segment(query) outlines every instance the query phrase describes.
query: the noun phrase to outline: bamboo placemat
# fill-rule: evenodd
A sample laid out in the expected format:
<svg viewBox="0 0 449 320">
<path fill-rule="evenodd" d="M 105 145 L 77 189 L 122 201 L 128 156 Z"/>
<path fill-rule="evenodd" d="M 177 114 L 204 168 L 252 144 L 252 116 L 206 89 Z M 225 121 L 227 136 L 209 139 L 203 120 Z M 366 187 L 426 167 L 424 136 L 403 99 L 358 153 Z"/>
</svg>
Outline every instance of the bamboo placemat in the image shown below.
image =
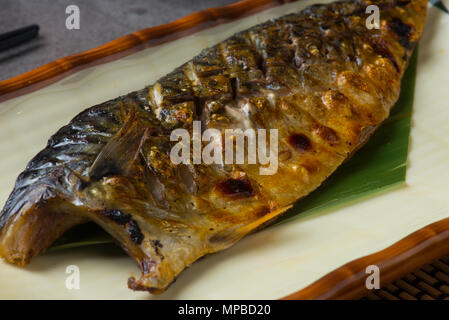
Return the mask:
<svg viewBox="0 0 449 320">
<path fill-rule="evenodd" d="M 430 263 L 406 275 L 400 279 L 385 286 L 378 290 L 373 291 L 363 298 L 365 300 L 449 300 L 449 255 L 447 255 Z"/>
</svg>

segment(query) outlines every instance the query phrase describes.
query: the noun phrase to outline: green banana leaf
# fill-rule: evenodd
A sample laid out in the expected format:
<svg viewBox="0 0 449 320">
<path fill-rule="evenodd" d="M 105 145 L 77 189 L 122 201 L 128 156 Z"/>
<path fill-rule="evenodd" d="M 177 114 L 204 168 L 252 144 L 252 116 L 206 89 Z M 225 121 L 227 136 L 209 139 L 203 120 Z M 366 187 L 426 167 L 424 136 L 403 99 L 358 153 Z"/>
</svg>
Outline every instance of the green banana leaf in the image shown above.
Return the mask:
<svg viewBox="0 0 449 320">
<path fill-rule="evenodd" d="M 430 3 L 444 12 L 448 14 L 449 14 L 449 11 L 441 1 L 437 0 L 430 0 Z"/>
<path fill-rule="evenodd" d="M 411 122 L 417 62 L 417 48 L 412 56 L 402 81 L 400 98 L 393 109 L 390 116 L 374 134 L 365 146 L 358 151 L 353 157 L 346 162 L 315 191 L 300 201 L 280 218 L 276 224 L 284 223 L 301 215 L 310 214 L 317 214 L 318 211 L 329 210 L 338 206 L 347 205 L 357 200 L 380 193 L 405 184 L 406 169 Z M 51 250 L 112 243 L 114 240 L 104 231 L 94 224 L 86 224 L 75 228 L 68 232 L 54 244 Z"/>
</svg>

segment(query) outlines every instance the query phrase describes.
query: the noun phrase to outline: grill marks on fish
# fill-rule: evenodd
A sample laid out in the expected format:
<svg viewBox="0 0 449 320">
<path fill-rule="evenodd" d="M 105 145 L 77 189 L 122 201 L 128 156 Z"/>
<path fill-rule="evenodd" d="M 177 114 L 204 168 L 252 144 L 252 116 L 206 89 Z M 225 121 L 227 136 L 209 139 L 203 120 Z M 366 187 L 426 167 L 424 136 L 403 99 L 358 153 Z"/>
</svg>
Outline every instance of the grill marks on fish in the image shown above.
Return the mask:
<svg viewBox="0 0 449 320">
<path fill-rule="evenodd" d="M 372 40 L 371 45 L 373 48 L 374 52 L 375 52 L 381 56 L 390 60 L 397 72 L 400 72 L 400 69 L 397 63 L 395 58 L 390 51 L 384 39 L 380 38 L 376 38 Z"/>
<path fill-rule="evenodd" d="M 212 47 L 204 50 L 197 56 L 146 88 L 93 107 L 81 113 L 50 138 L 46 148 L 33 158 L 20 176 L 0 216 L 0 255 L 8 261 L 22 265 L 49 246 L 63 231 L 91 219 L 112 234 L 142 269 L 141 279 L 130 278 L 128 284 L 131 289 L 160 293 L 169 286 L 184 268 L 202 256 L 227 248 L 247 234 L 268 223 L 290 207 L 293 202 L 305 196 L 315 189 L 366 140 L 365 132 L 377 127 L 388 115 L 399 94 L 400 80 L 413 47 L 422 31 L 426 0 L 403 1 L 385 0 L 381 1 L 344 1 L 310 7 L 300 13 L 290 14 L 243 31 Z M 259 165 L 234 165 L 174 164 L 170 162 L 170 132 L 177 128 L 192 129 L 194 120 L 201 120 L 202 129 L 252 128 L 279 129 L 279 170 L 273 176 L 259 175 Z M 365 7 L 372 3 L 381 6 L 381 30 L 367 30 L 365 26 Z M 42 234 L 43 229 L 46 233 L 45 241 L 33 241 Z"/>
<path fill-rule="evenodd" d="M 304 152 L 308 151 L 312 148 L 312 144 L 309 138 L 305 135 L 301 133 L 295 133 L 290 135 L 287 139 L 288 143 L 296 150 L 299 152 Z"/>
<path fill-rule="evenodd" d="M 407 49 L 411 49 L 414 45 L 415 43 L 411 41 L 410 40 L 410 36 L 411 38 L 413 28 L 402 21 L 398 18 L 395 17 L 389 21 L 388 26 L 397 36 L 399 38 L 399 42 L 403 47 Z"/>
<path fill-rule="evenodd" d="M 127 228 L 129 235 L 131 240 L 138 245 L 141 244 L 144 237 L 139 226 L 136 221 L 133 220 L 131 214 L 126 214 L 118 210 L 108 210 L 100 211 L 99 214 L 109 219 L 118 224 Z"/>
<path fill-rule="evenodd" d="M 235 179 L 231 178 L 218 183 L 216 187 L 223 195 L 231 198 L 238 199 L 247 198 L 253 196 L 254 192 L 250 182 L 246 179 Z"/>
</svg>

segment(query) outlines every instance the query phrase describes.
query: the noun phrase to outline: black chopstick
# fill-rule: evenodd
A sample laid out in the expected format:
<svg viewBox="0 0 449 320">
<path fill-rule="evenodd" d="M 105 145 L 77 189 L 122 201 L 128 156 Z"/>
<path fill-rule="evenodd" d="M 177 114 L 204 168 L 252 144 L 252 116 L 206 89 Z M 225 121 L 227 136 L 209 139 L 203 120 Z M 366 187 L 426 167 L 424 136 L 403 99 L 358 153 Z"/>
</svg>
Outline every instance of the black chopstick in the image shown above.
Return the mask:
<svg viewBox="0 0 449 320">
<path fill-rule="evenodd" d="M 31 40 L 37 36 L 39 31 L 39 25 L 31 25 L 26 27 L 11 31 L 0 35 L 0 51 L 8 49 L 27 41 Z"/>
</svg>

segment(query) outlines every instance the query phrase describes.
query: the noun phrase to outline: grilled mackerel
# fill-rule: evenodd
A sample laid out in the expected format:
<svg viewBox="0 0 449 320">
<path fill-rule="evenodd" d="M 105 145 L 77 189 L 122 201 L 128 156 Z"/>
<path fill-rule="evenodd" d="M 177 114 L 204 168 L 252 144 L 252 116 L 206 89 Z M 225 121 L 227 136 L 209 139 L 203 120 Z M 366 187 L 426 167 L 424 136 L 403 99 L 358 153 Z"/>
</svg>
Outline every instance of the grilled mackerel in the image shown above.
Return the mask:
<svg viewBox="0 0 449 320">
<path fill-rule="evenodd" d="M 47 146 L 33 158 L 18 178 L 0 216 L 0 254 L 6 261 L 22 266 L 48 247 L 66 231 L 78 224 L 93 221 L 106 230 L 140 266 L 142 273 L 139 279 L 131 277 L 128 282 L 130 289 L 162 293 L 188 265 L 203 256 L 227 248 L 252 231 L 272 221 L 295 202 L 315 189 L 346 159 L 360 146 L 388 115 L 399 94 L 401 78 L 413 49 L 421 34 L 425 18 L 427 0 L 387 0 L 382 1 L 344 1 L 323 5 L 314 5 L 300 12 L 269 21 L 239 33 L 213 47 L 205 49 L 197 56 L 146 88 L 92 107 L 81 113 L 49 139 Z M 191 130 L 194 121 L 201 121 L 202 130 L 214 128 L 222 131 L 227 128 L 279 129 L 279 167 L 274 175 L 260 175 L 260 164 L 173 164 L 169 155 L 174 143 L 169 136 L 176 127 Z M 380 29 L 367 29 L 366 24 L 366 7 L 373 4 L 380 8 Z"/>
</svg>

